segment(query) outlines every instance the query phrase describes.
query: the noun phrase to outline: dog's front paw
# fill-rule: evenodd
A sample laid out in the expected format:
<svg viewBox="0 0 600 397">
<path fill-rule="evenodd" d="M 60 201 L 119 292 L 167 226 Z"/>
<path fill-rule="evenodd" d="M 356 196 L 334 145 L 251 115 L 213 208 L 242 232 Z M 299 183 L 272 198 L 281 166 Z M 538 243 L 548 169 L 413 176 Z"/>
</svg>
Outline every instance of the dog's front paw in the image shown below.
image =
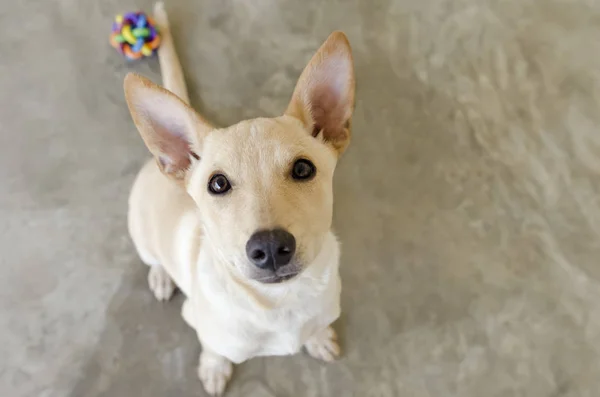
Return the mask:
<svg viewBox="0 0 600 397">
<path fill-rule="evenodd" d="M 157 300 L 161 301 L 165 301 L 169 300 L 172 296 L 175 289 L 175 285 L 163 267 L 159 265 L 155 265 L 150 267 L 148 278 L 149 287 L 154 294 Z"/>
<path fill-rule="evenodd" d="M 305 343 L 305 347 L 308 353 L 313 357 L 320 360 L 328 362 L 332 362 L 340 355 L 341 351 L 337 341 L 337 336 L 331 325 L 323 330 L 317 333 Z"/>
<path fill-rule="evenodd" d="M 225 358 L 209 351 L 203 351 L 200 356 L 198 372 L 199 377 L 207 393 L 213 396 L 218 396 L 222 395 L 226 387 L 226 385 L 232 374 L 233 366 L 231 362 Z"/>
</svg>

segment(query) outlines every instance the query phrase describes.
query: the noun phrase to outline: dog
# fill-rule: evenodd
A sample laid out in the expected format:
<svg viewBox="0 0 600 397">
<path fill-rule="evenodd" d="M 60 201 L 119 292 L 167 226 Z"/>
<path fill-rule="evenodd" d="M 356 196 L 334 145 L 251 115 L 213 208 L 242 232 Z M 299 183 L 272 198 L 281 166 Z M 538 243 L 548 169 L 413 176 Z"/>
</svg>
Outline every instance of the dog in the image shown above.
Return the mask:
<svg viewBox="0 0 600 397">
<path fill-rule="evenodd" d="M 149 287 L 159 301 L 169 300 L 177 287 L 186 296 L 181 316 L 197 333 L 202 349 L 199 359 L 198 375 L 205 389 L 210 395 L 222 395 L 232 372 L 233 365 L 258 356 L 295 354 L 304 347 L 311 356 L 326 361 L 333 361 L 340 353 L 336 335 L 331 325 L 340 315 L 339 243 L 331 230 L 333 201 L 332 182 L 336 163 L 349 144 L 355 91 L 354 66 L 349 42 L 342 32 L 333 32 L 318 50 L 300 76 L 287 109 L 281 117 L 249 119 L 226 128 L 216 128 L 190 107 L 188 94 L 163 5 L 158 3 L 153 14 L 163 37 L 158 54 L 164 88 L 139 75 L 129 73 L 124 80 L 125 97 L 134 123 L 153 158 L 139 172 L 130 194 L 128 216 L 129 232 L 141 260 L 150 267 L 148 277 Z"/>
</svg>

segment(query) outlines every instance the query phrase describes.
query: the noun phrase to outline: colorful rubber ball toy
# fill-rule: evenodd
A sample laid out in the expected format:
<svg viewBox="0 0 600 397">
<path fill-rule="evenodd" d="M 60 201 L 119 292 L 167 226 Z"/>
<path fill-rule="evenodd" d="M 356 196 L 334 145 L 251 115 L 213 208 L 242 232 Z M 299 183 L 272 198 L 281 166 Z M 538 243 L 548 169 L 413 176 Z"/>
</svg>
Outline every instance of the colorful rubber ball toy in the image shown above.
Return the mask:
<svg viewBox="0 0 600 397">
<path fill-rule="evenodd" d="M 118 50 L 129 60 L 137 60 L 146 57 L 152 56 L 157 50 L 160 44 L 160 36 L 153 19 L 142 12 L 131 12 L 123 15 L 117 15 L 113 24 L 112 33 L 110 37 L 110 42 L 112 46 Z"/>
</svg>

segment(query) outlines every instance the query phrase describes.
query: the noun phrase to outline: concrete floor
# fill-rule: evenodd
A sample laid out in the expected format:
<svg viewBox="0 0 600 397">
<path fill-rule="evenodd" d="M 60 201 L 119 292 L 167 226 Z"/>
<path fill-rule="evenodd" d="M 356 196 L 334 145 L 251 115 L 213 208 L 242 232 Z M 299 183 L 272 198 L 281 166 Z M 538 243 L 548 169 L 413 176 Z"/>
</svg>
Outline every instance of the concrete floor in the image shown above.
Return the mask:
<svg viewBox="0 0 600 397">
<path fill-rule="evenodd" d="M 357 396 L 462 396 L 598 396 L 600 388 L 600 131 L 600 2 L 589 0 L 384 0 L 378 1 L 262 0 L 172 0 L 166 3 L 195 106 L 216 123 L 227 125 L 244 118 L 282 113 L 305 61 L 333 29 L 345 29 L 354 47 L 358 85 L 353 144 L 341 163 L 336 180 L 335 227 L 343 242 L 343 315 L 337 326 L 346 352 L 339 362 L 326 366 L 306 356 L 256 359 L 237 367 L 227 395 L 260 397 Z M 144 397 L 205 395 L 195 374 L 199 345 L 179 316 L 181 297 L 167 304 L 157 303 L 146 286 L 146 268 L 139 261 L 125 230 L 126 199 L 132 180 L 148 154 L 128 115 L 122 92 L 122 78 L 131 69 L 159 80 L 156 59 L 129 65 L 108 46 L 107 39 L 113 13 L 139 8 L 151 10 L 151 1 L 31 0 L 4 4 L 0 9 L 0 387 L 0 396 Z"/>
</svg>

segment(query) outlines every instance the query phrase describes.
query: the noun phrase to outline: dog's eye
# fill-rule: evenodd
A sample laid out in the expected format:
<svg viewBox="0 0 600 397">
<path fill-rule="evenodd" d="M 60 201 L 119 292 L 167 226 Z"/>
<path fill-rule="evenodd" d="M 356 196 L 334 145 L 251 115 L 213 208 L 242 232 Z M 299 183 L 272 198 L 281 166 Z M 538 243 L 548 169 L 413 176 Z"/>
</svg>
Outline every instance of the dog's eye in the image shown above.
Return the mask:
<svg viewBox="0 0 600 397">
<path fill-rule="evenodd" d="M 212 176 L 209 182 L 208 187 L 209 191 L 214 194 L 221 194 L 225 193 L 231 189 L 231 185 L 227 178 L 221 174 L 217 174 Z"/>
<path fill-rule="evenodd" d="M 292 177 L 297 180 L 307 180 L 312 178 L 316 174 L 316 169 L 313 163 L 308 160 L 304 159 L 298 159 L 294 164 L 292 170 Z"/>
</svg>

